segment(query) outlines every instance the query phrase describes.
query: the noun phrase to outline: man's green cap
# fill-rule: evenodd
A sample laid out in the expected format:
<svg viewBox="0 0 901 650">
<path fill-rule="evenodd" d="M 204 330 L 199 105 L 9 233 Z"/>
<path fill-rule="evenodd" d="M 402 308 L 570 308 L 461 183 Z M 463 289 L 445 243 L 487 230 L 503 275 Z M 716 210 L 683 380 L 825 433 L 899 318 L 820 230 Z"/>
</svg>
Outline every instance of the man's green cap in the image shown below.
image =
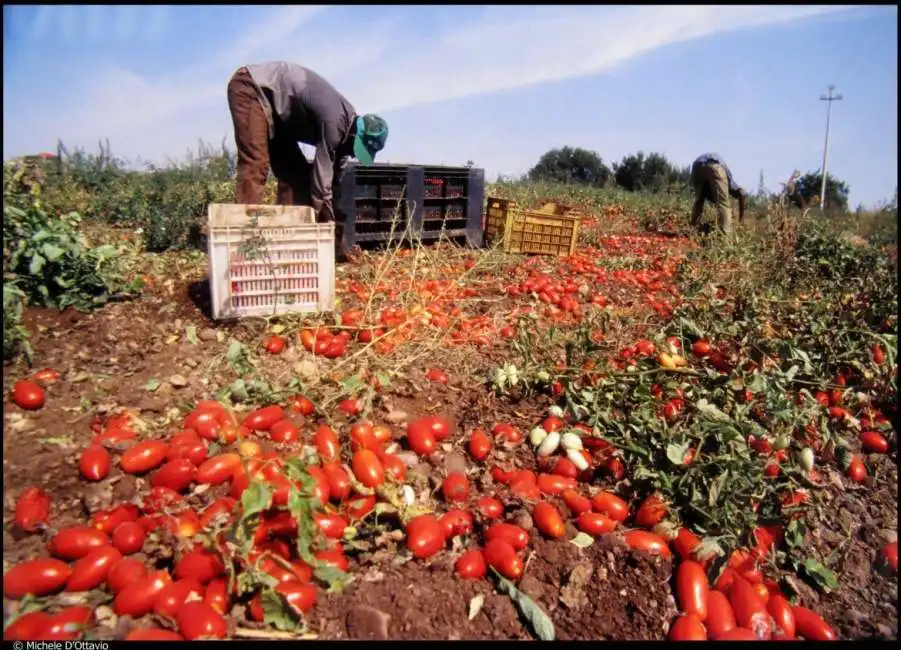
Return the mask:
<svg viewBox="0 0 901 650">
<path fill-rule="evenodd" d="M 384 119 L 374 114 L 367 114 L 356 118 L 356 135 L 354 139 L 354 157 L 362 164 L 367 166 L 372 165 L 376 154 L 384 148 L 388 133 L 388 126 Z"/>
</svg>

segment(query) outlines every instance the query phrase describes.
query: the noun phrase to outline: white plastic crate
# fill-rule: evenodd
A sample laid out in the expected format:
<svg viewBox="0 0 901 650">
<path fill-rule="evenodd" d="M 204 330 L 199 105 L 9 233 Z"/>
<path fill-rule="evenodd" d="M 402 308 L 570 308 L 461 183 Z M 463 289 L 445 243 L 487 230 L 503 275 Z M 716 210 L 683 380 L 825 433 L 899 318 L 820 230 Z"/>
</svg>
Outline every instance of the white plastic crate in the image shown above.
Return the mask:
<svg viewBox="0 0 901 650">
<path fill-rule="evenodd" d="M 208 215 L 208 244 L 212 314 L 214 320 L 271 315 L 288 312 L 325 312 L 334 310 L 335 290 L 334 223 L 316 223 L 314 209 L 304 206 L 257 206 L 233 204 L 210 204 Z"/>
</svg>

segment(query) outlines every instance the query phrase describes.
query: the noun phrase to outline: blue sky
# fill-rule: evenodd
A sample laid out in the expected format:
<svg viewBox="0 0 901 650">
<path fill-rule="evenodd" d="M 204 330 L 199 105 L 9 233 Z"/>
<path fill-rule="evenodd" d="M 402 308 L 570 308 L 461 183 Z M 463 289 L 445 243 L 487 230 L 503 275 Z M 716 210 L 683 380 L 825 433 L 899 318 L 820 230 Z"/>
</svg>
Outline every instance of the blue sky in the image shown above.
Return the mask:
<svg viewBox="0 0 901 650">
<path fill-rule="evenodd" d="M 797 168 L 804 172 L 821 167 L 826 107 L 818 98 L 832 82 L 845 99 L 834 103 L 828 170 L 851 185 L 851 205 L 889 200 L 897 184 L 897 7 L 787 6 L 556 6 L 88 6 L 4 7 L 3 157 L 54 149 L 57 136 L 69 147 L 96 148 L 98 140 L 109 138 L 114 153 L 132 161 L 180 158 L 200 140 L 233 142 L 224 88 L 232 72 L 245 63 L 279 59 L 302 63 L 326 77 L 362 112 L 379 111 L 392 129 L 382 161 L 459 164 L 471 159 L 491 177 L 525 173 L 547 149 L 567 145 L 595 149 L 608 163 L 639 150 L 661 152 L 684 166 L 701 153 L 712 150 L 725 156 L 738 182 L 754 192 L 762 169 L 766 186 L 773 190 Z"/>
</svg>

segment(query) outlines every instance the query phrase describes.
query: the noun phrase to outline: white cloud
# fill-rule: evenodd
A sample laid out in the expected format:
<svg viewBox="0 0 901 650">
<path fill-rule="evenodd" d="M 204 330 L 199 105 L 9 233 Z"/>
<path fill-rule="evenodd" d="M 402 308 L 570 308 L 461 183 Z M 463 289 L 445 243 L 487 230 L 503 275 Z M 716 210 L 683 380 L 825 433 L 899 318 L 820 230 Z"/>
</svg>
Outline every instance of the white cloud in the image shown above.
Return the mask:
<svg viewBox="0 0 901 650">
<path fill-rule="evenodd" d="M 285 59 L 299 61 L 328 77 L 362 111 L 384 111 L 519 88 L 539 83 L 602 73 L 660 47 L 737 29 L 777 24 L 838 11 L 846 6 L 552 6 L 530 7 L 448 7 L 444 15 L 452 27 L 428 39 L 399 27 L 399 18 L 367 23 L 364 29 L 351 30 L 345 20 L 326 26 L 316 20 L 327 13 L 327 6 L 288 6 L 269 9 L 257 25 L 235 27 L 241 38 L 222 37 L 225 45 L 200 64 L 169 74 L 147 79 L 115 64 L 91 71 L 76 101 L 47 109 L 41 120 L 47 132 L 33 135 L 43 143 L 58 136 L 68 143 L 89 146 L 108 135 L 114 150 L 131 159 L 139 155 L 152 159 L 178 154 L 192 142 L 182 142 L 174 152 L 171 131 L 184 131 L 189 119 L 197 137 L 215 141 L 232 131 L 225 104 L 225 85 L 229 75 L 240 65 L 255 60 Z M 74 30 L 85 24 L 71 14 L 49 14 L 42 7 L 33 28 L 46 36 L 52 26 Z M 119 12 L 117 24 L 127 32 L 130 18 Z M 48 145 L 35 142 L 30 148 Z"/>
</svg>

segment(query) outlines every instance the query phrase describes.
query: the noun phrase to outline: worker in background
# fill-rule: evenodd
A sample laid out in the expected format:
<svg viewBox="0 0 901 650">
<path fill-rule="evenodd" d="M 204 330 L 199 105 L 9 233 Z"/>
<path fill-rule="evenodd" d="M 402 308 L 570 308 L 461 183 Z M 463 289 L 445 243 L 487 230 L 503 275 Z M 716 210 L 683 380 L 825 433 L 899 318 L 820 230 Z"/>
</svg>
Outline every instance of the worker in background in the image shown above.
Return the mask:
<svg viewBox="0 0 901 650">
<path fill-rule="evenodd" d="M 695 160 L 691 169 L 691 183 L 695 193 L 695 200 L 691 217 L 692 227 L 699 228 L 705 201 L 709 201 L 716 207 L 719 227 L 724 233 L 732 233 L 732 219 L 731 198 L 737 198 L 739 202 L 739 221 L 743 222 L 748 196 L 747 192 L 736 184 L 729 169 L 721 157 L 715 154 L 704 154 Z"/>
<path fill-rule="evenodd" d="M 380 116 L 370 114 L 359 116 L 351 103 L 327 81 L 313 71 L 296 64 L 284 62 L 269 62 L 242 67 L 235 72 L 227 86 L 228 101 L 234 124 L 237 153 L 236 202 L 240 204 L 262 204 L 265 184 L 270 167 L 278 182 L 277 205 L 311 205 L 316 212 L 318 222 L 334 222 L 333 189 L 340 179 L 342 167 L 351 155 L 364 165 L 371 165 L 376 154 L 384 148 L 388 133 L 387 124 Z M 340 262 L 347 258 L 348 253 L 343 244 L 343 223 L 335 223 L 336 256 Z M 298 146 L 298 141 L 316 147 L 315 156 L 311 164 Z"/>
</svg>

